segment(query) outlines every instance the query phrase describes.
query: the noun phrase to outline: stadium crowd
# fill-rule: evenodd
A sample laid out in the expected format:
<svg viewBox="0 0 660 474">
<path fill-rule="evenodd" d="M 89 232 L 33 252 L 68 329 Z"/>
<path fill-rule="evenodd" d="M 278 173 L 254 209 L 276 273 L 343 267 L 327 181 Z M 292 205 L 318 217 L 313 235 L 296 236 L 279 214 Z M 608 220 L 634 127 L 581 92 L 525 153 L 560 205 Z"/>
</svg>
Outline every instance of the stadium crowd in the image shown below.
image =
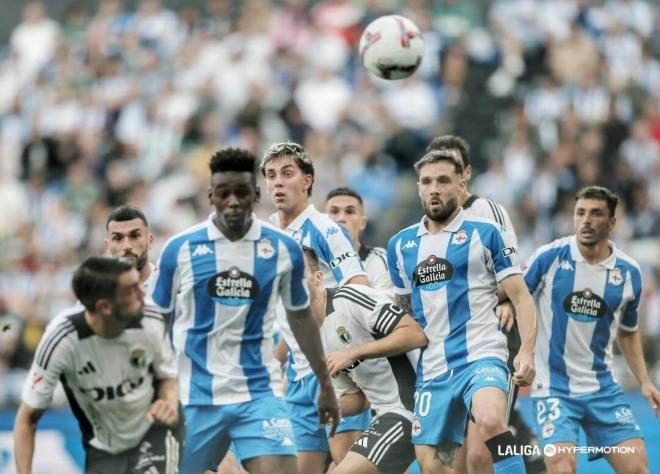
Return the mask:
<svg viewBox="0 0 660 474">
<path fill-rule="evenodd" d="M 417 220 L 420 211 L 411 168 L 432 136 L 453 132 L 470 141 L 473 168 L 472 191 L 503 203 L 513 219 L 524 259 L 539 245 L 572 232 L 573 191 L 585 185 L 604 184 L 622 197 L 615 235 L 617 245 L 642 262 L 645 280 L 641 326 L 650 367 L 660 356 L 660 255 L 657 238 L 660 231 L 660 8 L 647 1 L 510 0 L 478 1 L 357 2 L 341 0 L 267 2 L 219 0 L 169 10 L 160 0 L 143 0 L 131 11 L 119 0 L 103 0 L 95 11 L 78 2 L 62 18 L 52 19 L 43 3 L 29 3 L 0 55 L 0 380 L 0 405 L 17 403 L 23 378 L 46 323 L 59 310 L 71 304 L 70 274 L 84 256 L 102 253 L 106 218 L 112 207 L 128 202 L 143 209 L 157 238 L 152 258 L 155 262 L 164 240 L 208 215 L 208 159 L 220 146 L 239 146 L 260 154 L 273 142 L 289 139 L 303 144 L 313 158 L 317 172 L 313 200 L 320 205 L 329 189 L 348 184 L 363 195 L 367 215 L 372 215 L 366 241 L 382 246 L 396 230 Z M 372 18 L 395 11 L 412 19 L 423 31 L 427 51 L 419 72 L 401 83 L 373 79 L 360 65 L 356 50 L 361 30 Z M 272 209 L 265 199 L 256 212 L 264 218 Z"/>
</svg>

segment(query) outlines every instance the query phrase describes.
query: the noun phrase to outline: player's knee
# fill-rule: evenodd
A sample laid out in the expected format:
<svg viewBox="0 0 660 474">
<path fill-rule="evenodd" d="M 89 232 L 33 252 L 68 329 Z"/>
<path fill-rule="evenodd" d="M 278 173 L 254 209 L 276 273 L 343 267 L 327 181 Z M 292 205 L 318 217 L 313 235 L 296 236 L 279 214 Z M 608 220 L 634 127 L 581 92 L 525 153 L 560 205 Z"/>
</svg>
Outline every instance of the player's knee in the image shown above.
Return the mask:
<svg viewBox="0 0 660 474">
<path fill-rule="evenodd" d="M 479 443 L 475 446 L 470 445 L 467 450 L 466 461 L 468 472 L 481 472 L 484 466 L 489 467 L 492 463 L 492 457 L 486 445 L 482 443 Z"/>
<path fill-rule="evenodd" d="M 575 474 L 577 466 L 577 460 L 575 456 L 569 454 L 567 455 L 556 455 L 549 458 L 545 458 L 546 465 L 548 470 L 548 474 Z"/>
<path fill-rule="evenodd" d="M 488 439 L 493 437 L 508 430 L 508 427 L 503 417 L 491 414 L 483 414 L 476 422 L 479 432 L 483 439 Z"/>
</svg>

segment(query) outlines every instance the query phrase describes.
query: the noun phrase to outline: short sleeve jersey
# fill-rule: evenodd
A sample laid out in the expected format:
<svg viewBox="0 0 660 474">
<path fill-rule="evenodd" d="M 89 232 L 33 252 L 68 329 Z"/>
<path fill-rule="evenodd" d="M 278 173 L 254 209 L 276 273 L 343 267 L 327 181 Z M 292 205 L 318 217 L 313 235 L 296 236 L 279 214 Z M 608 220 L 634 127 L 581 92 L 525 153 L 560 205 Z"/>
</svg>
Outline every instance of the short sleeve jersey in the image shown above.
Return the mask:
<svg viewBox="0 0 660 474">
<path fill-rule="evenodd" d="M 404 311 L 379 292 L 367 286 L 350 284 L 327 290 L 326 318 L 321 329 L 321 335 L 325 351 L 329 353 L 364 344 L 389 335 L 395 328 L 404 315 Z M 332 380 L 337 396 L 362 390 L 376 412 L 380 413 L 394 410 L 402 413 L 405 409 L 402 399 L 410 397 L 403 396 L 400 392 L 410 390 L 414 387 L 399 386 L 397 376 L 387 358 L 377 358 L 356 361 L 352 366 L 344 370 Z"/>
<path fill-rule="evenodd" d="M 23 390 L 22 401 L 33 408 L 44 409 L 51 403 L 54 390 L 58 382 L 62 383 L 74 414 L 79 423 L 85 444 L 110 453 L 118 453 L 136 446 L 151 426 L 145 417 L 155 397 L 154 384 L 156 380 L 176 377 L 176 366 L 170 343 L 166 336 L 164 319 L 153 307 L 145 306 L 143 319 L 130 324 L 117 338 L 103 338 L 94 334 L 85 319 L 85 309 L 80 306 L 74 306 L 55 317 L 48 326 L 36 350 L 35 357 Z"/>
<path fill-rule="evenodd" d="M 560 239 L 539 248 L 528 261 L 525 270 L 525 281 L 537 304 L 539 321 L 535 360 L 536 374 L 532 389 L 533 396 L 572 395 L 586 395 L 609 387 L 615 383 L 612 367 L 612 351 L 613 341 L 619 328 L 626 331 L 636 331 L 638 323 L 638 313 L 642 289 L 642 278 L 640 268 L 637 262 L 618 249 L 610 241 L 611 255 L 599 264 L 589 264 L 581 254 L 575 236 Z"/>
<path fill-rule="evenodd" d="M 152 296 L 155 304 L 172 313 L 172 340 L 178 357 L 180 398 L 183 405 L 222 405 L 281 395 L 280 367 L 274 356 L 273 337 L 276 305 L 280 299 L 287 308 L 295 310 L 306 308 L 310 303 L 304 276 L 304 264 L 302 250 L 294 240 L 270 224 L 253 216 L 252 226 L 242 238 L 232 241 L 223 235 L 213 221 L 214 213 L 208 220 L 171 238 L 165 245 L 159 261 L 155 286 Z"/>
<path fill-rule="evenodd" d="M 497 284 L 510 275 L 522 273 L 515 259 L 516 248 L 498 224 L 490 220 L 466 217 L 461 209 L 454 219 L 439 233 L 431 235 L 426 226 L 426 217 L 419 223 L 402 230 L 390 239 L 388 246 L 388 262 L 395 293 L 403 295 L 410 295 L 414 317 L 424 329 L 430 342 L 421 353 L 417 368 L 417 381 L 427 381 L 463 364 L 487 357 L 496 357 L 506 362 L 508 354 L 505 335 L 498 331 L 495 310 L 497 299 Z"/>
</svg>

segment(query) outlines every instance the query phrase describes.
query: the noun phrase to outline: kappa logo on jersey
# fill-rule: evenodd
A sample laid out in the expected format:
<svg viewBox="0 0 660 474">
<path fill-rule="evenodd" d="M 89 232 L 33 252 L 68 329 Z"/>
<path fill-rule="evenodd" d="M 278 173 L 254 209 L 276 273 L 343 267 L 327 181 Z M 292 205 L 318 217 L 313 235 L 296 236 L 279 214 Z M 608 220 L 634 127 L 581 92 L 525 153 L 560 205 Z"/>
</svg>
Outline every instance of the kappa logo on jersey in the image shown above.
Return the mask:
<svg viewBox="0 0 660 474">
<path fill-rule="evenodd" d="M 218 273 L 213 277 L 209 279 L 207 287 L 208 294 L 218 303 L 230 306 L 236 306 L 249 304 L 258 296 L 260 288 L 258 281 L 251 275 L 241 271 L 238 267 L 232 266 L 227 271 Z"/>
<path fill-rule="evenodd" d="M 569 271 L 573 271 L 574 269 L 570 262 L 566 260 L 562 260 L 559 265 L 559 268 L 563 270 Z"/>
<path fill-rule="evenodd" d="M 208 255 L 208 254 L 212 254 L 215 252 L 206 244 L 200 244 L 195 247 L 195 249 L 192 254 L 192 257 Z"/>
<path fill-rule="evenodd" d="M 403 245 L 402 248 L 407 249 L 411 249 L 415 247 L 417 247 L 417 243 L 415 241 L 411 240 L 410 240 Z"/>
<path fill-rule="evenodd" d="M 336 227 L 333 226 L 328 228 L 325 237 L 326 239 L 333 235 L 338 233 L 339 231 L 340 230 Z"/>
<path fill-rule="evenodd" d="M 258 242 L 257 247 L 257 255 L 259 258 L 268 259 L 272 257 L 276 253 L 270 240 L 265 237 Z"/>
<path fill-rule="evenodd" d="M 620 270 L 617 266 L 610 271 L 608 281 L 611 285 L 618 286 L 623 282 L 623 278 Z"/>
<path fill-rule="evenodd" d="M 129 360 L 132 366 L 136 368 L 144 368 L 146 365 L 146 352 L 142 349 L 138 348 L 131 351 L 130 353 Z"/>
<path fill-rule="evenodd" d="M 341 341 L 345 344 L 350 344 L 352 340 L 352 338 L 350 334 L 347 329 L 343 326 L 338 326 L 336 330 L 338 336 Z"/>
<path fill-rule="evenodd" d="M 337 257 L 333 258 L 330 262 L 330 266 L 331 268 L 335 268 L 339 266 L 343 261 L 349 258 L 355 257 L 356 259 L 359 255 L 354 251 L 349 251 Z"/>
<path fill-rule="evenodd" d="M 452 243 L 456 245 L 461 245 L 467 241 L 468 237 L 467 238 L 467 233 L 462 229 L 455 234 L 453 238 Z"/>
<path fill-rule="evenodd" d="M 563 305 L 564 309 L 572 319 L 582 322 L 592 322 L 606 314 L 608 308 L 606 303 L 601 297 L 596 295 L 591 289 L 587 288 L 581 291 L 571 293 L 566 298 Z"/>
<path fill-rule="evenodd" d="M 431 255 L 428 258 L 418 264 L 415 268 L 413 274 L 413 279 L 415 283 L 420 289 L 428 291 L 435 290 L 445 286 L 452 277 L 454 272 L 452 264 L 448 260 Z"/>
</svg>

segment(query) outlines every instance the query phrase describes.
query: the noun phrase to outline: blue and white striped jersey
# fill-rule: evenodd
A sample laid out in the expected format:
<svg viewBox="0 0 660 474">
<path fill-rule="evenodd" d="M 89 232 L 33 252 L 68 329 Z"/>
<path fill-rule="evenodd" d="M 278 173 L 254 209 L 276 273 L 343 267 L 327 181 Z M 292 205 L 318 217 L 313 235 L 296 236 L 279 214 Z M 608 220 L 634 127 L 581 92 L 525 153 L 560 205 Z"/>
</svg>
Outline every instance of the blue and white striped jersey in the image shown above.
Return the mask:
<svg viewBox="0 0 660 474">
<path fill-rule="evenodd" d="M 612 254 L 606 260 L 594 265 L 587 263 L 579 250 L 576 236 L 561 238 L 539 248 L 528 261 L 525 272 L 525 280 L 537 303 L 539 322 L 535 359 L 536 376 L 532 386 L 532 395 L 542 397 L 556 395 L 584 395 L 604 389 L 616 383 L 611 370 L 613 341 L 618 327 L 629 332 L 637 329 L 638 311 L 642 285 L 641 272 L 637 263 L 610 243 Z"/>
<path fill-rule="evenodd" d="M 280 297 L 285 307 L 296 311 L 309 306 L 309 298 L 304 278 L 304 260 L 300 247 L 286 234 L 254 216 L 252 225 L 243 238 L 233 242 L 226 238 L 213 222 L 212 213 L 207 220 L 171 238 L 165 245 L 159 261 L 153 301 L 167 311 L 173 311 L 172 339 L 177 355 L 179 369 L 180 399 L 184 405 L 219 405 L 237 403 L 274 395 L 281 396 L 280 368 L 273 355 L 273 341 L 274 309 Z"/>
<path fill-rule="evenodd" d="M 430 380 L 449 370 L 486 357 L 496 357 L 506 362 L 508 353 L 505 335 L 498 331 L 498 321 L 494 312 L 497 301 L 497 284 L 509 275 L 522 273 L 515 260 L 515 249 L 500 226 L 491 220 L 466 217 L 462 209 L 452 222 L 435 235 L 427 230 L 424 217 L 421 222 L 404 229 L 391 238 L 388 244 L 388 265 L 396 294 L 411 295 L 413 316 L 424 329 L 430 342 L 422 351 L 417 368 L 417 382 Z"/>
<path fill-rule="evenodd" d="M 326 214 L 320 212 L 311 204 L 283 230 L 300 244 L 312 248 L 319 257 L 321 268 L 324 274 L 324 288 L 342 285 L 355 276 L 360 275 L 366 275 L 358 254 L 354 248 L 348 232 L 340 225 L 336 223 Z M 289 363 L 287 373 L 289 380 L 299 380 L 311 373 L 311 368 L 306 358 L 300 349 L 289 327 L 284 308 L 278 307 L 277 319 L 282 335 L 289 349 Z M 281 227 L 279 217 L 277 213 L 270 216 L 270 220 L 277 228 Z"/>
</svg>

